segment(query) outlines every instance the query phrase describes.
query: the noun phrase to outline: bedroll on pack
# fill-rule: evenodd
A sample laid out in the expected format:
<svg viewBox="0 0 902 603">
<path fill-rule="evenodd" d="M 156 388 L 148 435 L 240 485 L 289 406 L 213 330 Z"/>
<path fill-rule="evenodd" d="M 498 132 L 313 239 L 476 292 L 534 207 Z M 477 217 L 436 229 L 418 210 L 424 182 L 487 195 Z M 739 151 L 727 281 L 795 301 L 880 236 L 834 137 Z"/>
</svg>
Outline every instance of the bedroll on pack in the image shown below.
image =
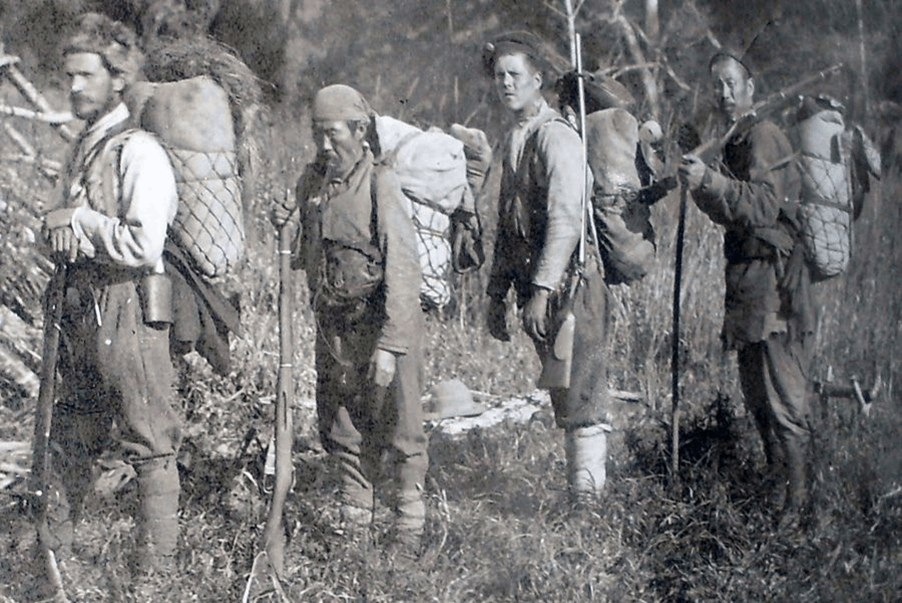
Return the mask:
<svg viewBox="0 0 902 603">
<path fill-rule="evenodd" d="M 600 252 L 605 270 L 605 280 L 610 284 L 628 284 L 643 278 L 652 267 L 655 256 L 654 231 L 650 221 L 650 206 L 637 200 L 641 184 L 637 168 L 637 151 L 639 143 L 639 123 L 629 112 L 619 107 L 594 112 L 586 116 L 587 161 L 595 179 L 593 195 L 593 214 Z"/>
<path fill-rule="evenodd" d="M 384 162 L 392 166 L 400 182 L 402 190 L 409 201 L 408 210 L 416 230 L 418 253 L 422 272 L 421 299 L 429 306 L 441 308 L 452 299 L 449 280 L 452 255 L 450 236 L 452 213 L 466 205 L 472 206 L 475 213 L 475 202 L 467 180 L 467 163 L 462 142 L 449 134 L 434 130 L 423 130 L 388 116 L 377 116 L 376 127 Z"/>
<path fill-rule="evenodd" d="M 179 208 L 170 232 L 172 239 L 186 250 L 200 272 L 207 277 L 219 277 L 235 267 L 243 254 L 245 238 L 240 178 L 238 174 L 235 137 L 228 94 L 208 75 L 173 82 L 159 83 L 140 83 L 148 89 L 138 93 L 148 97 L 140 114 L 140 126 L 157 135 L 167 150 L 174 169 L 179 195 Z"/>
</svg>

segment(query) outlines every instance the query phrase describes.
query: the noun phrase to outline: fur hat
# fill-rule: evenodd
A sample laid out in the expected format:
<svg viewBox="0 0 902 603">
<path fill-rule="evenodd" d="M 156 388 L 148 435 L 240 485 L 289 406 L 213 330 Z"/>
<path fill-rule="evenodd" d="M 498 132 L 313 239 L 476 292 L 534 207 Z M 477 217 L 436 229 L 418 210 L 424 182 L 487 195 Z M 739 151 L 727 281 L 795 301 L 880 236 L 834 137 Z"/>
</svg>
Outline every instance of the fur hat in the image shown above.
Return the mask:
<svg viewBox="0 0 902 603">
<path fill-rule="evenodd" d="M 86 13 L 80 19 L 75 32 L 64 44 L 62 54 L 91 53 L 99 55 L 108 71 L 114 75 L 121 76 L 130 84 L 136 80 L 142 64 L 142 53 L 138 47 L 135 33 L 124 24 L 99 13 Z"/>
</svg>

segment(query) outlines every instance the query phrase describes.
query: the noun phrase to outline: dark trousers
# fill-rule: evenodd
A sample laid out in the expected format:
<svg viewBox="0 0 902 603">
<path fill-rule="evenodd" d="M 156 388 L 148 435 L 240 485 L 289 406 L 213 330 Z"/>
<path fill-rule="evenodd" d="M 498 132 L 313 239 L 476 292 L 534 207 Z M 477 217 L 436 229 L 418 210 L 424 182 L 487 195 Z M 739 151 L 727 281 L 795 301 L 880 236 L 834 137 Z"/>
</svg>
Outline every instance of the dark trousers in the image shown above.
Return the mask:
<svg viewBox="0 0 902 603">
<path fill-rule="evenodd" d="M 608 328 L 608 291 L 601 272 L 594 269 L 594 262 L 590 259 L 586 268 L 584 277 L 577 288 L 572 303 L 572 310 L 575 316 L 575 327 L 569 388 L 552 388 L 550 392 L 557 427 L 568 429 L 597 425 L 607 421 L 607 363 L 606 340 Z M 553 336 L 543 341 L 533 341 L 543 365 L 547 361 L 554 345 Z M 555 325 L 560 322 L 561 300 L 556 298 L 551 301 L 551 319 L 549 324 Z"/>
<path fill-rule="evenodd" d="M 387 388 L 377 388 L 368 377 L 369 359 L 375 348 L 375 336 L 360 329 L 355 333 L 333 334 L 329 336 L 318 335 L 316 353 L 317 377 L 317 407 L 320 436 L 324 448 L 337 462 L 342 481 L 342 494 L 346 503 L 359 507 L 372 508 L 374 492 L 373 487 L 386 472 L 389 491 L 374 493 L 386 497 L 390 505 L 396 507 L 412 500 L 420 500 L 428 463 L 427 442 L 423 425 L 423 413 L 421 399 L 421 351 L 415 346 L 406 354 L 398 355 L 394 379 Z"/>
<path fill-rule="evenodd" d="M 738 351 L 739 376 L 746 407 L 753 417 L 762 439 L 765 453 L 769 464 L 787 462 L 787 453 L 795 455 L 807 446 L 810 436 L 810 408 L 808 394 L 808 370 L 810 361 L 801 343 L 790 339 L 785 332 L 770 335 L 767 340 L 746 345 Z"/>
<path fill-rule="evenodd" d="M 77 515 L 91 482 L 91 469 L 95 460 L 114 442 L 122 447 L 127 461 L 133 464 L 142 484 L 142 474 L 161 474 L 157 466 L 166 459 L 165 488 L 178 504 L 178 478 L 174 460 L 181 438 L 180 421 L 173 407 L 173 369 L 169 354 L 169 328 L 156 328 L 145 324 L 135 283 L 127 281 L 70 287 L 67 292 L 65 309 L 61 324 L 62 333 L 59 366 L 61 385 L 51 429 L 54 471 L 58 476 L 62 490 L 57 516 Z M 160 484 L 148 484 L 148 488 L 160 490 Z"/>
</svg>

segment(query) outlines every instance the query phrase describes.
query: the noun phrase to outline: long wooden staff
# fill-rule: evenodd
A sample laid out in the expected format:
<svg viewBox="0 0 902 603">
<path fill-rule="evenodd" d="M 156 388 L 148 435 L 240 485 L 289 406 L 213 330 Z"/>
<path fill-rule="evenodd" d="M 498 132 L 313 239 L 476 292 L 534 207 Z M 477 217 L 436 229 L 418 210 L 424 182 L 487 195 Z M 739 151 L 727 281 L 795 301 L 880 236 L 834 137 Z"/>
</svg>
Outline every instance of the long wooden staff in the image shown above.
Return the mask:
<svg viewBox="0 0 902 603">
<path fill-rule="evenodd" d="M 68 603 L 58 565 L 54 553 L 49 545 L 50 533 L 47 520 L 48 500 L 50 485 L 50 475 L 49 442 L 55 393 L 56 375 L 60 342 L 60 324 L 66 285 L 67 266 L 62 261 L 57 267 L 48 285 L 48 295 L 46 313 L 44 321 L 43 352 L 39 392 L 36 406 L 33 445 L 32 477 L 33 481 L 35 523 L 41 553 L 44 558 L 47 576 L 54 590 L 53 600 L 57 603 Z"/>
<path fill-rule="evenodd" d="M 264 545 L 272 568 L 280 579 L 284 569 L 284 557 L 285 537 L 283 525 L 283 510 L 292 479 L 293 468 L 292 461 L 292 420 L 290 398 L 293 393 L 292 366 L 293 358 L 292 309 L 293 305 L 290 253 L 291 224 L 287 221 L 280 228 L 278 236 L 278 258 L 280 283 L 279 304 L 280 358 L 275 409 L 275 480 L 272 499 L 264 532 Z"/>
<path fill-rule="evenodd" d="M 672 354 L 671 366 L 672 374 L 671 442 L 672 446 L 671 465 L 671 472 L 674 479 L 678 479 L 679 453 L 679 428 L 680 412 L 679 379 L 680 318 L 681 283 L 686 209 L 688 192 L 684 184 L 681 188 L 678 223 L 676 237 L 675 263 L 673 299 Z"/>
</svg>

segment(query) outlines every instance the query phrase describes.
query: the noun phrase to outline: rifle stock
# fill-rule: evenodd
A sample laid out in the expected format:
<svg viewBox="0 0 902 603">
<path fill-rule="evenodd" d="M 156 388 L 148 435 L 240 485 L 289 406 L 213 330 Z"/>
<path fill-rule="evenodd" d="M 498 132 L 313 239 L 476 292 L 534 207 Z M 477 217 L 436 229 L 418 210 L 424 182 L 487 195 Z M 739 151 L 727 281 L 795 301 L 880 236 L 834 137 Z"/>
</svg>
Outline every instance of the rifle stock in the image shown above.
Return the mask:
<svg viewBox="0 0 902 603">
<path fill-rule="evenodd" d="M 50 534 L 47 516 L 50 481 L 49 443 L 55 394 L 56 374 L 60 342 L 60 323 L 66 286 L 67 268 L 65 263 L 59 263 L 48 285 L 48 295 L 44 326 L 42 366 L 39 392 L 35 412 L 35 423 L 33 440 L 32 485 L 35 524 L 40 551 L 44 559 L 46 572 L 54 591 L 53 600 L 59 603 L 68 602 L 56 558 L 50 546 Z"/>
</svg>

